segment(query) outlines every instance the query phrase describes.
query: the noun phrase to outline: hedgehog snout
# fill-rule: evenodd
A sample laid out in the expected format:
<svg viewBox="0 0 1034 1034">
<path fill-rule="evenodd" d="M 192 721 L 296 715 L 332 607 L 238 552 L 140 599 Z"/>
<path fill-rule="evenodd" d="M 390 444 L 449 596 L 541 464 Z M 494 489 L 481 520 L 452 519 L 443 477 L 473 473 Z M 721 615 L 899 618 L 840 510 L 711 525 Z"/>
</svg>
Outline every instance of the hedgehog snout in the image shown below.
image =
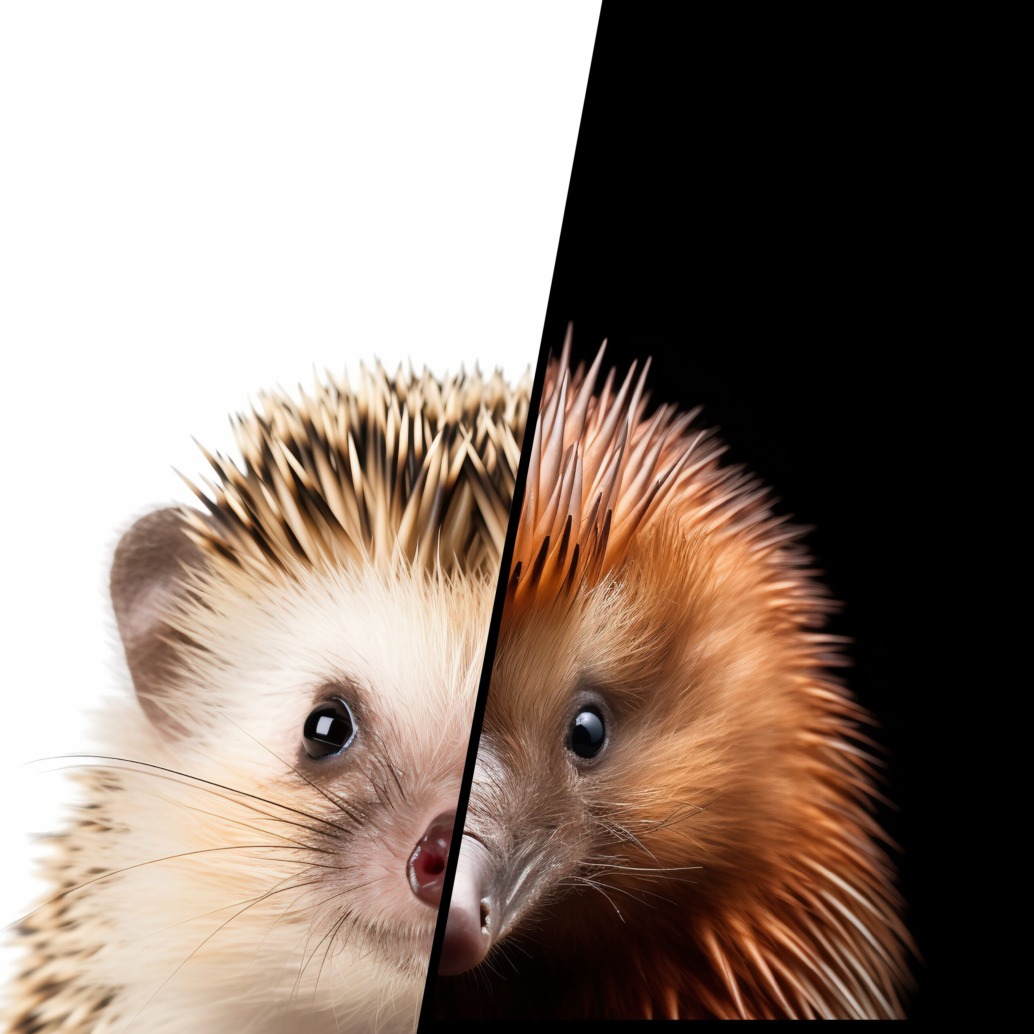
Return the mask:
<svg viewBox="0 0 1034 1034">
<path fill-rule="evenodd" d="M 487 847 L 466 834 L 462 839 L 438 973 L 448 976 L 460 974 L 474 968 L 484 959 L 493 943 L 499 911 L 491 889 L 493 868 Z"/>
<path fill-rule="evenodd" d="M 422 901 L 434 907 L 439 905 L 455 819 L 455 812 L 446 812 L 435 818 L 417 843 L 409 859 L 407 870 L 410 885 L 415 895 Z"/>
</svg>

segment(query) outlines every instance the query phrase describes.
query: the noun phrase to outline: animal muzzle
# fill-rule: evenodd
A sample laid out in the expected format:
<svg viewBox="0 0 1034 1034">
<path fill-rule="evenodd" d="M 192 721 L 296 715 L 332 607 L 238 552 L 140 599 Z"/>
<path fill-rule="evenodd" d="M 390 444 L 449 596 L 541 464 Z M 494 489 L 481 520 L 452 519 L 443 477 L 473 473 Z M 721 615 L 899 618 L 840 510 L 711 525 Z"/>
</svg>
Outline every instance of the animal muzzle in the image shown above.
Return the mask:
<svg viewBox="0 0 1034 1034">
<path fill-rule="evenodd" d="M 488 850 L 483 844 L 466 834 L 462 839 L 438 973 L 448 976 L 460 974 L 474 968 L 484 959 L 496 938 L 501 917 L 499 903 L 492 889 L 494 867 Z"/>
</svg>

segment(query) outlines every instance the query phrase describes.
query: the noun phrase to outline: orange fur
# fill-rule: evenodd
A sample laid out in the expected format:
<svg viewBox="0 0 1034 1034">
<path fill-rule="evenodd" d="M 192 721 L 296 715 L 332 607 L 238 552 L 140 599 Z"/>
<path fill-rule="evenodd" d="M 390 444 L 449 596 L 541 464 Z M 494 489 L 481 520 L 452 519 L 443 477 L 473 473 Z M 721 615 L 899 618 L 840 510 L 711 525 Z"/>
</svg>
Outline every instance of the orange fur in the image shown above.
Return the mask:
<svg viewBox="0 0 1034 1034">
<path fill-rule="evenodd" d="M 648 419 L 641 389 L 615 398 L 612 374 L 597 395 L 594 369 L 567 376 L 567 351 L 549 371 L 465 831 L 492 851 L 495 881 L 515 890 L 486 964 L 470 975 L 440 982 L 439 1010 L 445 1015 L 555 1015 L 567 1017 L 888 1017 L 901 1015 L 911 946 L 874 810 L 876 769 L 864 728 L 870 721 L 829 669 L 843 663 L 836 642 L 821 630 L 829 603 L 794 530 L 772 515 L 767 493 L 747 475 L 719 464 L 720 446 L 666 408 Z M 606 702 L 609 740 L 597 763 L 579 769 L 565 748 L 565 734 L 580 693 L 589 690 Z M 591 491 L 559 489 L 565 480 L 597 486 Z M 562 445 L 563 462 L 544 458 Z"/>
</svg>

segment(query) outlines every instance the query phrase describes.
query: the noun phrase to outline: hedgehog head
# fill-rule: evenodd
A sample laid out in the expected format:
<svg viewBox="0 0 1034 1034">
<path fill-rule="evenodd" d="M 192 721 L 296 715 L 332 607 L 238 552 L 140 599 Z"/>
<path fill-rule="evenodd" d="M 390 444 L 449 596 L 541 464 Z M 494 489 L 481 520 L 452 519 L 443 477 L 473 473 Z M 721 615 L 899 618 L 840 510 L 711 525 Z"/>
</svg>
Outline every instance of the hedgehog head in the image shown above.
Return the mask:
<svg viewBox="0 0 1034 1034">
<path fill-rule="evenodd" d="M 426 964 L 465 752 L 528 402 L 528 378 L 513 390 L 499 377 L 389 375 L 379 367 L 350 384 L 331 380 L 295 401 L 280 393 L 264 398 L 262 408 L 235 422 L 241 461 L 208 454 L 213 474 L 195 490 L 205 509 L 164 509 L 139 520 L 121 540 L 112 571 L 113 602 L 140 708 L 107 734 L 115 767 L 103 779 L 117 782 L 117 832 L 110 835 L 113 860 L 120 841 L 133 869 L 91 888 L 92 908 L 118 916 L 134 910 L 155 928 L 167 928 L 126 1000 L 127 1015 L 157 995 L 141 1019 L 157 1022 L 163 1000 L 191 999 L 195 967 L 220 959 L 220 1008 L 290 1003 L 339 1016 L 389 1015 L 400 1001 L 411 1019 Z M 97 986 L 111 986 L 133 969 L 134 946 L 115 937 L 89 962 Z M 120 929 L 139 931 L 139 917 Z"/>
</svg>

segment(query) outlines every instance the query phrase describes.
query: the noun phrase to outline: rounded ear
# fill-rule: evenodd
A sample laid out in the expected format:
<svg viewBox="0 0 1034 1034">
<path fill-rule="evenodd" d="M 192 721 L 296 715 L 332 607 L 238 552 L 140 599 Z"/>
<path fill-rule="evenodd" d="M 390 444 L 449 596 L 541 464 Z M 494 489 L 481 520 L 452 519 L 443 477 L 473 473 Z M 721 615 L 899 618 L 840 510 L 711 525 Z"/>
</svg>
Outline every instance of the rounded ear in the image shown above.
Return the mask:
<svg viewBox="0 0 1034 1034">
<path fill-rule="evenodd" d="M 185 578 L 187 569 L 203 567 L 205 563 L 201 548 L 188 536 L 182 508 L 170 507 L 150 513 L 136 521 L 121 539 L 116 549 L 110 579 L 112 602 L 130 673 L 141 704 L 151 720 L 167 729 L 173 725 L 161 703 L 174 686 L 178 653 L 187 639 L 167 623 L 167 618 L 186 593 Z"/>
</svg>

